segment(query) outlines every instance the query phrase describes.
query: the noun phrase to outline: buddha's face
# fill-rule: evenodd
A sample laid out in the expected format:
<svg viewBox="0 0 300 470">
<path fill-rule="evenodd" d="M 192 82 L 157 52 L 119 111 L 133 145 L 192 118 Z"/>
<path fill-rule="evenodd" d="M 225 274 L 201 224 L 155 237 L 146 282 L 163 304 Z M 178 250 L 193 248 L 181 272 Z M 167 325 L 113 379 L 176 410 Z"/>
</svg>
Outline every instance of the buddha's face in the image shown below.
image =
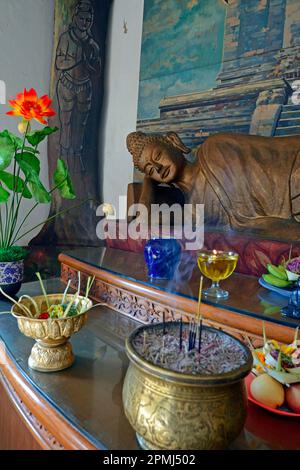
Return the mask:
<svg viewBox="0 0 300 470">
<path fill-rule="evenodd" d="M 82 32 L 86 32 L 87 31 L 91 28 L 93 20 L 93 16 L 91 12 L 86 12 L 82 11 L 84 12 L 79 12 L 75 17 L 75 24 L 78 29 Z"/>
<path fill-rule="evenodd" d="M 159 183 L 170 183 L 176 179 L 182 169 L 184 162 L 184 158 L 180 152 L 163 143 L 158 142 L 156 143 L 150 143 L 146 144 L 142 152 L 139 163 L 139 166 L 144 173 Z"/>
</svg>

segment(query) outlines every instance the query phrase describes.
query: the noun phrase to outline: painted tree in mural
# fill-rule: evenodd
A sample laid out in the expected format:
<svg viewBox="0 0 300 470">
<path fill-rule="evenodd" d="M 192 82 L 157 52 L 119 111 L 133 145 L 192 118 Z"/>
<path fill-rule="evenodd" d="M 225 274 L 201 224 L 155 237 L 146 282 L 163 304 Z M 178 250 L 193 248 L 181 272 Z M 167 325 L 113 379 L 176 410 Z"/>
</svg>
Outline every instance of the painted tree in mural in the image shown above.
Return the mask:
<svg viewBox="0 0 300 470">
<path fill-rule="evenodd" d="M 51 212 L 63 211 L 62 215 L 52 223 L 45 226 L 40 235 L 34 240 L 35 244 L 46 244 L 50 243 L 82 245 L 94 245 L 99 243 L 96 237 L 96 208 L 100 201 L 99 174 L 99 161 L 98 140 L 100 125 L 100 114 L 103 98 L 103 79 L 105 42 L 109 10 L 111 0 L 56 0 L 55 9 L 55 23 L 53 57 L 51 84 L 51 93 L 57 113 L 56 117 L 50 120 L 50 125 L 59 127 L 59 132 L 49 138 L 48 149 L 49 170 L 51 175 L 57 156 L 61 155 L 67 162 L 74 184 L 78 202 L 87 200 L 80 208 L 66 212 L 71 205 L 56 197 L 51 207 Z"/>
</svg>

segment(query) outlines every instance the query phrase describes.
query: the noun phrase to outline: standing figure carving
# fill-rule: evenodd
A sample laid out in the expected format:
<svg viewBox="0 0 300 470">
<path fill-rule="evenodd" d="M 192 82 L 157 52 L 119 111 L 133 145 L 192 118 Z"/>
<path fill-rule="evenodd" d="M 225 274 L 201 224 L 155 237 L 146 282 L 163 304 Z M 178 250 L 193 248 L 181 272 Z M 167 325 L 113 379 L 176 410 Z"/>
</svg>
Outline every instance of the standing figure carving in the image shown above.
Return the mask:
<svg viewBox="0 0 300 470">
<path fill-rule="evenodd" d="M 85 166 L 83 159 L 83 151 L 86 126 L 91 108 L 92 104 L 93 91 L 92 82 L 92 75 L 100 75 L 101 69 L 101 65 L 100 50 L 99 46 L 92 36 L 91 30 L 94 19 L 94 8 L 89 0 L 80 0 L 76 5 L 74 10 L 73 19 L 67 31 L 61 34 L 56 52 L 56 59 L 55 63 L 56 69 L 60 72 L 56 90 L 59 110 L 60 128 L 60 151 L 62 156 L 67 158 L 69 167 L 76 172 L 85 171 Z"/>
<path fill-rule="evenodd" d="M 59 128 L 59 132 L 51 134 L 48 139 L 48 153 L 49 175 L 55 172 L 57 157 L 61 156 L 68 165 L 76 195 L 76 201 L 70 202 L 62 200 L 59 196 L 53 198 L 50 210 L 50 217 L 59 211 L 61 215 L 49 221 L 32 243 L 40 245 L 54 244 L 80 246 L 99 246 L 99 240 L 96 233 L 97 222 L 96 209 L 102 201 L 101 174 L 103 165 L 101 151 L 101 138 L 100 134 L 104 93 L 104 77 L 107 29 L 108 29 L 111 0 L 55 0 L 55 15 L 53 43 L 53 58 L 51 71 L 50 95 L 53 100 L 53 106 L 57 114 L 49 119 L 49 126 Z M 68 211 L 74 205 L 79 207 Z"/>
</svg>

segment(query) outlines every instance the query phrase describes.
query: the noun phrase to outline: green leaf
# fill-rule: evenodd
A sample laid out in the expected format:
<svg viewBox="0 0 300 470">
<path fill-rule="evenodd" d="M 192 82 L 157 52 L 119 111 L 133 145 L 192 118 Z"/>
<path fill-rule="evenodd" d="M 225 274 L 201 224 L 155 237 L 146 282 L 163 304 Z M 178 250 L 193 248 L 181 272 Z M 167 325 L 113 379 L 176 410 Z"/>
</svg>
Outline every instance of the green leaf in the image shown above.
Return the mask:
<svg viewBox="0 0 300 470">
<path fill-rule="evenodd" d="M 29 186 L 35 200 L 39 203 L 47 203 L 51 202 L 51 197 L 46 189 L 41 182 L 38 177 L 37 177 L 36 181 L 29 181 Z"/>
<path fill-rule="evenodd" d="M 7 202 L 7 199 L 8 201 L 10 195 L 5 189 L 0 186 L 0 204 Z"/>
<path fill-rule="evenodd" d="M 58 189 L 62 198 L 67 199 L 74 199 L 77 197 L 76 196 L 71 179 L 66 163 L 61 159 L 58 159 L 56 169 L 54 173 L 54 182 L 57 187 L 58 185 Z"/>
<path fill-rule="evenodd" d="M 38 145 L 48 136 L 57 131 L 58 129 L 57 127 L 53 127 L 47 126 L 40 130 L 31 133 L 27 135 L 27 141 L 34 147 Z"/>
<path fill-rule="evenodd" d="M 39 154 L 40 152 L 36 149 L 32 147 L 26 146 L 25 145 L 23 150 L 26 151 L 30 152 L 34 154 Z"/>
<path fill-rule="evenodd" d="M 47 203 L 51 201 L 51 196 L 43 185 L 39 178 L 39 174 L 35 170 L 32 165 L 27 162 L 23 159 L 19 159 L 18 162 L 25 176 L 28 181 L 29 186 L 35 200 L 39 203 Z"/>
<path fill-rule="evenodd" d="M 32 153 L 26 152 L 22 152 L 24 153 L 17 154 L 16 159 L 20 166 L 21 166 L 20 163 L 21 161 L 26 162 L 39 176 L 40 172 L 40 162 L 38 158 Z"/>
<path fill-rule="evenodd" d="M 7 133 L 7 131 L 3 131 L 5 132 L 0 133 L 0 170 L 7 168 L 10 164 L 14 155 L 15 151 L 15 146 L 13 141 Z"/>
<path fill-rule="evenodd" d="M 0 179 L 5 185 L 9 190 L 19 193 L 23 192 L 23 196 L 26 198 L 31 199 L 32 195 L 29 190 L 22 178 L 18 177 L 18 178 L 12 174 L 4 171 L 0 171 Z M 24 193 L 23 191 L 24 188 Z"/>
<path fill-rule="evenodd" d="M 24 145 L 24 149 L 23 146 L 23 139 L 22 139 L 14 134 L 7 130 L 2 131 L 2 135 L 9 137 L 13 142 L 15 146 L 16 151 L 22 150 L 30 152 L 35 154 L 39 154 L 39 151 L 36 149 L 35 148 Z"/>
<path fill-rule="evenodd" d="M 4 130 L 2 133 L 2 135 L 9 137 L 13 142 L 16 150 L 21 149 L 22 149 L 23 145 L 23 140 L 19 137 L 7 130 Z"/>
</svg>

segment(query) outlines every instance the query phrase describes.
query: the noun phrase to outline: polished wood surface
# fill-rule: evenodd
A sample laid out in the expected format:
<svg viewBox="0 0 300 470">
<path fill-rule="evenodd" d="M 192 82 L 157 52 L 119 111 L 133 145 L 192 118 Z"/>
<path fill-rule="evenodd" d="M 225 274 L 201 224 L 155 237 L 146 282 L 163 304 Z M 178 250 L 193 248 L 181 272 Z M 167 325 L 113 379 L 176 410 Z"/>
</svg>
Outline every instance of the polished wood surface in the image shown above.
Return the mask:
<svg viewBox="0 0 300 470">
<path fill-rule="evenodd" d="M 42 448 L 39 444 L 39 433 L 33 433 L 32 425 L 31 427 L 27 413 L 23 411 L 21 402 L 12 388 L 2 374 L 0 374 L 0 450 L 41 450 Z"/>
<path fill-rule="evenodd" d="M 17 449 L 69 450 L 94 449 L 96 448 L 65 420 L 61 416 L 22 375 L 13 360 L 8 355 L 6 361 L 6 365 L 1 367 L 0 382 L 0 391 L 5 392 L 1 398 L 0 419 L 0 448 Z"/>
</svg>

